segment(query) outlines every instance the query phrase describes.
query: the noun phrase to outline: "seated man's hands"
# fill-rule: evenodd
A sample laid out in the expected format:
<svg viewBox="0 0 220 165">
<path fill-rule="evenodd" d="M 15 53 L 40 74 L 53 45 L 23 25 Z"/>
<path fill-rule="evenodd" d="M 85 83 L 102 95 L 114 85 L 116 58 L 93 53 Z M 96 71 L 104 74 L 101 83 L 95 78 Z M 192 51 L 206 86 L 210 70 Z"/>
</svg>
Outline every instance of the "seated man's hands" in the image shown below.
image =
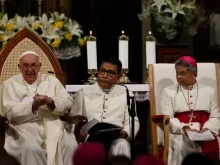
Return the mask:
<svg viewBox="0 0 220 165">
<path fill-rule="evenodd" d="M 65 121 L 70 124 L 77 124 L 80 128 L 88 122 L 88 120 L 85 116 L 79 115 L 71 116 L 70 114 L 66 113 L 65 115 L 61 116 L 60 117 L 61 120 L 64 121 Z"/>
<path fill-rule="evenodd" d="M 199 131 L 195 129 L 191 129 L 189 126 L 186 126 L 182 128 L 185 135 L 188 136 L 188 133 L 186 132 L 190 131 L 195 132 L 199 132 Z"/>
<path fill-rule="evenodd" d="M 210 129 L 204 128 L 199 132 L 202 133 L 206 131 Z"/>
<path fill-rule="evenodd" d="M 45 102 L 45 106 L 46 104 L 51 112 L 54 111 L 55 107 L 55 106 L 54 102 L 52 98 L 47 96 L 44 96 Z"/>
<path fill-rule="evenodd" d="M 201 133 L 202 133 L 206 131 L 210 129 L 206 128 L 203 128 L 199 131 L 195 129 L 190 129 L 190 127 L 186 126 L 184 128 L 183 126 L 183 131 L 186 136 L 188 136 L 188 135 L 187 131 L 191 131 Z M 212 132 L 213 136 L 214 135 L 216 134 Z"/>
<path fill-rule="evenodd" d="M 53 110 L 55 109 L 55 105 L 54 104 L 53 99 L 45 95 L 42 95 L 36 94 L 34 98 L 33 98 L 34 100 L 32 106 L 32 110 L 34 114 L 38 111 L 37 110 L 40 106 L 45 105 L 49 106 L 49 108 Z"/>
<path fill-rule="evenodd" d="M 201 133 L 205 132 L 206 131 L 210 129 L 207 128 L 202 128 L 200 132 Z M 212 134 L 216 136 L 216 133 L 215 133 L 210 130 Z"/>
</svg>

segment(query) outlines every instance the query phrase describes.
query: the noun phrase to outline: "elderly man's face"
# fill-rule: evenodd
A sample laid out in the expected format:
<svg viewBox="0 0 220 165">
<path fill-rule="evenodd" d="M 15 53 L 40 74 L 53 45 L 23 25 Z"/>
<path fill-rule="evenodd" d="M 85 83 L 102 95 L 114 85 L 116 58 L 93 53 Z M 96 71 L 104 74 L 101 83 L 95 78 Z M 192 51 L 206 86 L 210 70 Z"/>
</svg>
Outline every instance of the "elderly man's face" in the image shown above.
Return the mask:
<svg viewBox="0 0 220 165">
<path fill-rule="evenodd" d="M 109 89 L 115 84 L 117 84 L 120 78 L 120 73 L 118 73 L 117 66 L 110 63 L 104 62 L 103 62 L 99 69 L 98 74 L 98 83 L 101 88 L 105 89 Z"/>
<path fill-rule="evenodd" d="M 182 66 L 176 66 L 176 77 L 177 81 L 180 85 L 185 86 L 193 85 L 195 82 L 196 74 L 188 70 L 188 67 Z"/>
<path fill-rule="evenodd" d="M 18 66 L 21 72 L 24 79 L 28 84 L 32 84 L 33 83 L 37 80 L 38 72 L 40 71 L 41 63 L 40 64 L 39 59 L 37 56 L 30 54 L 28 54 L 24 56 L 20 59 L 20 62 Z"/>
</svg>

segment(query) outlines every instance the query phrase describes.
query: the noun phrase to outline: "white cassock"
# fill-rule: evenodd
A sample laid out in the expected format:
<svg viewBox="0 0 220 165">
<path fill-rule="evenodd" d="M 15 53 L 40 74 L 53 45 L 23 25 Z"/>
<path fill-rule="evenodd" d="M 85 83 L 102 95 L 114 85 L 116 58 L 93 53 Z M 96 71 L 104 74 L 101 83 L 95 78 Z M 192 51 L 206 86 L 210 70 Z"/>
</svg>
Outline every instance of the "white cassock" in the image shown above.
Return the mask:
<svg viewBox="0 0 220 165">
<path fill-rule="evenodd" d="M 183 130 L 181 129 L 185 126 L 190 126 L 191 129 L 201 130 L 199 129 L 203 128 L 207 128 L 217 135 L 217 145 L 219 145 L 220 125 L 220 111 L 218 105 L 217 97 L 216 92 L 213 88 L 197 83 L 192 86 L 187 88 L 188 87 L 183 87 L 176 84 L 164 89 L 162 98 L 161 107 L 161 113 L 165 114 L 170 116 L 170 135 L 169 154 L 168 159 L 169 165 L 180 165 L 184 157 L 188 154 L 192 152 L 198 152 L 198 151 L 190 140 L 187 136 L 183 135 Z M 197 113 L 198 117 L 197 115 L 192 121 L 190 125 L 189 121 L 190 117 L 186 116 L 186 117 L 182 116 L 191 110 L 188 109 L 193 109 L 193 112 Z M 206 121 L 202 124 L 203 118 L 199 119 L 201 112 L 209 114 Z M 186 122 L 181 122 L 180 117 L 188 121 Z M 201 119 L 201 122 L 196 121 Z M 220 147 L 216 146 L 218 149 Z"/>
<path fill-rule="evenodd" d="M 21 74 L 18 74 L 5 81 L 2 85 L 1 97 L 2 101 L 2 108 L 3 114 L 7 116 L 11 123 L 11 126 L 6 134 L 6 140 L 5 147 L 6 151 L 16 157 L 20 161 L 22 165 L 72 165 L 71 161 L 73 153 L 77 145 L 74 134 L 71 129 L 67 131 L 67 127 L 72 126 L 62 121 L 58 118 L 72 108 L 73 104 L 73 100 L 58 79 L 53 76 L 47 74 L 43 75 L 39 74 L 37 81 L 30 85 L 25 82 Z M 38 115 L 33 114 L 32 111 L 33 96 L 38 93 L 40 95 L 46 95 L 52 98 L 56 107 L 52 113 L 46 105 L 39 107 Z"/>
<path fill-rule="evenodd" d="M 123 128 L 123 129 L 130 137 L 130 119 L 127 106 L 126 88 L 122 86 L 118 85 L 113 86 L 108 93 L 104 92 L 99 86 L 98 83 L 95 83 L 78 91 L 75 95 L 74 105 L 71 111 L 72 115 L 82 115 L 88 117 L 88 122 L 95 118 L 100 122 L 110 123 L 118 126 Z M 113 156 L 122 155 L 130 157 L 130 145 L 126 139 L 121 138 L 113 141 L 110 151 L 111 151 L 110 155 L 115 155 Z M 135 117 L 135 136 L 139 129 L 139 122 L 137 117 Z"/>
</svg>

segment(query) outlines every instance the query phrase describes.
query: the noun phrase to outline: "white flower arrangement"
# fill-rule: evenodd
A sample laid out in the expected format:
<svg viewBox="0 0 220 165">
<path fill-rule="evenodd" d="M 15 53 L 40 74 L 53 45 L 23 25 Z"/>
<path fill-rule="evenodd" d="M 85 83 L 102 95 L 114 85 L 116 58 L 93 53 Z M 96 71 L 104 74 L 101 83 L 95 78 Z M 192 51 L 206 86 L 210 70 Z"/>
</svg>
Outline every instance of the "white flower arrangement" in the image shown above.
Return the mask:
<svg viewBox="0 0 220 165">
<path fill-rule="evenodd" d="M 206 22 L 207 21 L 207 17 L 205 11 L 201 6 L 196 3 L 196 0 L 145 0 L 141 14 L 139 14 L 139 19 L 142 21 L 150 18 L 155 20 L 159 25 L 159 31 L 161 32 L 165 32 L 168 39 L 173 39 L 177 34 L 177 28 L 179 27 L 183 27 L 187 28 L 188 34 L 194 37 L 197 33 L 198 28 L 203 26 Z"/>
<path fill-rule="evenodd" d="M 22 17 L 18 15 L 15 15 L 13 19 L 9 19 L 7 14 L 1 14 L 0 17 L 0 47 L 2 47 L 19 31 L 25 28 L 29 29 L 30 30 L 41 37 L 45 42 L 53 48 L 66 47 L 73 46 L 73 45 L 77 46 L 81 46 L 85 44 L 85 40 L 80 37 L 83 33 L 79 24 L 75 21 L 66 17 L 64 13 L 60 14 L 56 12 L 50 14 L 50 18 L 47 14 L 44 13 L 41 17 L 35 16 L 30 15 L 26 17 Z"/>
</svg>

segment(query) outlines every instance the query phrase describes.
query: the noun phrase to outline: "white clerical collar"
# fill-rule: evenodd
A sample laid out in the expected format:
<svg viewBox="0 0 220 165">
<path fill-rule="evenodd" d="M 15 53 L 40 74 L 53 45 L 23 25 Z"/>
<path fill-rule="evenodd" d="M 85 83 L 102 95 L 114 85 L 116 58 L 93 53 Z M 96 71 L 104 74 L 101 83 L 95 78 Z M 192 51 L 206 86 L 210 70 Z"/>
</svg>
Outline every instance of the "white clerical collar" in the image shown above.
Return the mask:
<svg viewBox="0 0 220 165">
<path fill-rule="evenodd" d="M 197 83 L 197 81 L 195 81 L 195 83 L 191 85 L 187 86 L 182 86 L 184 89 L 191 90 L 195 87 L 196 87 Z"/>
<path fill-rule="evenodd" d="M 110 91 L 110 89 L 103 89 L 104 92 L 108 94 Z"/>
<path fill-rule="evenodd" d="M 112 91 L 115 86 L 114 84 L 111 88 L 107 89 L 104 89 L 99 86 L 97 82 L 97 84 L 99 88 L 100 90 L 101 88 L 101 92 L 102 91 L 107 94 L 108 94 Z"/>
</svg>

